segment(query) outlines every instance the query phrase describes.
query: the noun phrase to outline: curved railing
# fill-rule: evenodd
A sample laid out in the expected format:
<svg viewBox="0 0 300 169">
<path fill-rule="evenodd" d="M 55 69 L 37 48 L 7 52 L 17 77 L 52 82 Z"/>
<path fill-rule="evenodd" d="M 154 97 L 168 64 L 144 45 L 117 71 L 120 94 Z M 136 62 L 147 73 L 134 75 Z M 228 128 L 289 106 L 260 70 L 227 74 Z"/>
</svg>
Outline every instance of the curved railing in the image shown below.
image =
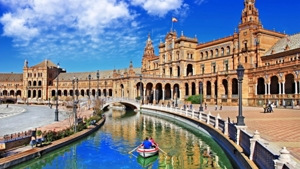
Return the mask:
<svg viewBox="0 0 300 169">
<path fill-rule="evenodd" d="M 241 126 L 238 126 L 227 119 L 225 120 L 220 117 L 219 114 L 216 117 L 210 114 L 210 111 L 208 114 L 201 112 L 189 109 L 178 108 L 159 105 L 153 105 L 147 104 L 149 105 L 142 105 L 141 109 L 148 109 L 155 110 L 161 112 L 171 113 L 180 115 L 211 126 L 215 130 L 220 131 L 224 136 L 232 140 L 236 145 L 241 147 L 245 156 L 247 156 L 249 160 L 252 160 L 259 168 L 264 169 L 272 169 L 270 168 L 279 169 L 284 169 L 282 168 L 289 169 L 296 168 L 299 164 L 292 160 L 289 153 L 285 147 L 279 152 L 274 152 L 266 146 L 262 146 L 267 143 L 262 139 L 261 139 L 258 131 L 255 131 L 252 135 L 247 132 L 245 127 Z"/>
</svg>

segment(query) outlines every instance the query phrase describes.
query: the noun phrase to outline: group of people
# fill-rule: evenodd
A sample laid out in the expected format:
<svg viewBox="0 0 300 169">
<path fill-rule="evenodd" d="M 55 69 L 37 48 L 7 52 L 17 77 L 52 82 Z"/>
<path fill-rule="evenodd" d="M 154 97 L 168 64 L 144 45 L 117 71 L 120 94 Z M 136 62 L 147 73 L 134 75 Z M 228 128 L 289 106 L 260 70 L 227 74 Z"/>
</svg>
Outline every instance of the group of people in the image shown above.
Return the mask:
<svg viewBox="0 0 300 169">
<path fill-rule="evenodd" d="M 269 113 L 274 112 L 273 107 L 274 104 L 273 103 L 271 104 L 263 104 L 264 113 Z"/>
<path fill-rule="evenodd" d="M 156 144 L 153 138 L 151 136 L 149 139 L 147 136 L 143 142 L 144 149 L 147 149 L 154 148 Z"/>
</svg>

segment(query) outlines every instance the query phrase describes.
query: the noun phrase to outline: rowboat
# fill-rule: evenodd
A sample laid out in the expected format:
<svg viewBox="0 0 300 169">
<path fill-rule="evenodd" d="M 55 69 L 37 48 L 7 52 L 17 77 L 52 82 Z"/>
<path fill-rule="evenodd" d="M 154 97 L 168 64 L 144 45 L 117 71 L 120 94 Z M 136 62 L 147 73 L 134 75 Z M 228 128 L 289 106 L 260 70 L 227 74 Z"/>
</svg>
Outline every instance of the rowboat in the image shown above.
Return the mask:
<svg viewBox="0 0 300 169">
<path fill-rule="evenodd" d="M 145 150 L 143 145 L 141 145 L 137 148 L 137 152 L 141 155 L 139 156 L 145 157 L 149 157 L 155 155 L 159 152 L 158 143 L 157 145 L 156 143 L 154 148 L 146 149 Z"/>
<path fill-rule="evenodd" d="M 143 157 L 139 155 L 137 159 L 138 163 L 144 168 L 146 168 L 151 165 L 158 159 L 159 155 L 157 153 L 156 155 L 146 158 Z"/>
</svg>

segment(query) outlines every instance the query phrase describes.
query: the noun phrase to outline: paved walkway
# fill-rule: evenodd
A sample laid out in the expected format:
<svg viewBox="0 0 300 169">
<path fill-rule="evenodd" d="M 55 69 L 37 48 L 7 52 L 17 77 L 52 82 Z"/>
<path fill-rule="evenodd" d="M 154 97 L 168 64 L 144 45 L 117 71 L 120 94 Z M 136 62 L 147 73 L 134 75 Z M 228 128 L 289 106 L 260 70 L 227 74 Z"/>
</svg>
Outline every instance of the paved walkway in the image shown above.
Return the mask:
<svg viewBox="0 0 300 169">
<path fill-rule="evenodd" d="M 247 127 L 247 133 L 253 134 L 256 129 L 260 134 L 261 138 L 270 143 L 265 145 L 278 154 L 282 147 L 286 147 L 287 149 L 295 159 L 299 164 L 300 160 L 300 109 L 280 109 L 274 108 L 274 113 L 263 113 L 263 107 L 243 107 L 243 115 L 245 118 L 245 124 Z M 228 116 L 232 121 L 236 122 L 236 117 L 238 114 L 238 106 L 223 106 L 222 110 L 219 110 L 215 111 L 214 105 L 209 105 L 205 113 L 211 112 L 211 114 L 215 116 L 218 114 L 220 115 L 222 119 L 226 119 Z M 199 105 L 193 105 L 193 109 L 199 110 Z"/>
</svg>

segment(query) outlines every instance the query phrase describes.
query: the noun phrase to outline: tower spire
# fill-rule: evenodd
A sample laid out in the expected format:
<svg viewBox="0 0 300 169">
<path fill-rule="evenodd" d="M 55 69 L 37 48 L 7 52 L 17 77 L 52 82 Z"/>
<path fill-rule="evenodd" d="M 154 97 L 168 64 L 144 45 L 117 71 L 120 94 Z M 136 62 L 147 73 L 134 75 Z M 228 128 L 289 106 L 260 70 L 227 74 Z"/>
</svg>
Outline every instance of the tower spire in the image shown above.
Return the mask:
<svg viewBox="0 0 300 169">
<path fill-rule="evenodd" d="M 244 0 L 244 9 L 242 11 L 241 22 L 239 26 L 240 27 L 252 25 L 261 25 L 259 18 L 259 14 L 258 10 L 255 6 L 255 0 Z"/>
</svg>

